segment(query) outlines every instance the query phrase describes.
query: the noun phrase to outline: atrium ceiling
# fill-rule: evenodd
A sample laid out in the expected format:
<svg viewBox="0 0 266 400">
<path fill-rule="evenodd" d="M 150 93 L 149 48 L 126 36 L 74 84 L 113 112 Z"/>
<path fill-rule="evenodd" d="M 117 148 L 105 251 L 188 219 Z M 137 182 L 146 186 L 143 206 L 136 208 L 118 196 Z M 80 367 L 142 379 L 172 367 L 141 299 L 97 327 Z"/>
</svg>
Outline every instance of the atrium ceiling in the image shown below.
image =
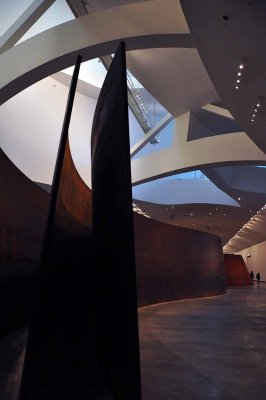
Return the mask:
<svg viewBox="0 0 266 400">
<path fill-rule="evenodd" d="M 52 93 L 51 84 L 58 101 L 62 99 L 70 79 L 58 66 L 71 66 L 69 51 L 76 51 L 75 33 L 80 29 L 75 17 L 83 16 L 82 23 L 88 37 L 99 49 L 93 53 L 96 58 L 107 55 L 103 52 L 110 47 L 110 40 L 121 34 L 132 50 L 127 52 L 127 63 L 130 73 L 136 78 L 137 92 L 145 102 L 155 129 L 168 112 L 174 117 L 160 133 L 162 141 L 158 144 L 148 143 L 132 160 L 132 177 L 134 198 L 135 203 L 153 218 L 169 223 L 210 232 L 220 236 L 224 244 L 242 228 L 254 214 L 262 218 L 263 212 L 256 214 L 266 204 L 266 169 L 254 167 L 266 165 L 266 142 L 264 131 L 266 114 L 264 100 L 266 96 L 266 58 L 263 48 L 264 41 L 257 39 L 265 36 L 266 3 L 261 0 L 255 1 L 214 2 L 210 0 L 197 2 L 189 0 L 149 0 L 145 1 L 121 0 L 56 0 L 41 18 L 28 31 L 21 39 L 21 43 L 0 55 L 0 65 L 3 72 L 0 99 L 3 103 L 0 113 L 4 125 L 0 145 L 15 164 L 31 179 L 46 184 L 50 184 L 58 140 L 58 118 L 62 115 L 63 105 L 58 106 L 60 111 L 53 110 L 51 132 L 46 132 L 39 145 L 33 135 L 37 125 L 29 120 L 35 96 Z M 87 83 L 82 74 L 78 87 L 79 107 L 70 132 L 72 154 L 77 167 L 84 180 L 90 185 L 89 138 L 85 129 L 87 116 L 89 131 L 100 84 Z M 6 67 L 17 57 L 39 47 L 45 50 L 44 43 L 50 43 L 54 36 L 53 51 L 33 61 L 36 64 L 19 66 L 11 74 Z M 266 239 L 263 224 L 253 224 L 252 229 L 245 229 L 245 240 L 234 239 L 226 250 L 233 252 Z M 167 179 L 171 175 L 200 169 L 208 179 L 201 182 L 195 180 Z M 144 138 L 144 134 L 130 113 L 131 145 L 137 146 Z M 11 116 L 17 106 L 26 102 L 28 111 L 23 113 L 22 133 L 16 131 L 17 127 Z M 9 20 L 10 25 L 31 2 L 25 0 L 24 7 L 14 9 L 14 18 Z M 148 49 L 147 37 L 157 34 L 152 46 Z M 160 202 L 152 194 L 163 192 L 164 200 Z M 64 50 L 57 46 L 63 36 L 65 41 Z M 103 69 L 97 58 L 93 67 Z M 52 78 L 35 83 L 53 72 Z M 44 124 L 39 129 L 39 135 L 44 135 L 43 129 L 48 127 Z M 83 49 L 85 57 L 90 58 L 90 50 Z M 241 71 L 239 89 L 234 87 Z M 19 88 L 25 90 L 5 102 L 11 95 L 19 92 Z M 41 108 L 37 111 L 38 103 L 33 106 L 41 119 Z M 24 156 L 17 153 L 20 146 L 25 150 Z M 61 54 L 58 63 L 54 61 L 60 48 Z M 29 160 L 29 153 L 36 153 L 35 160 Z M 0 9 L 7 6 L 4 1 L 0 1 Z M 59 28 L 52 27 L 63 22 Z M 44 32 L 38 36 L 30 38 L 40 32 Z M 40 102 L 45 108 L 45 100 Z"/>
</svg>

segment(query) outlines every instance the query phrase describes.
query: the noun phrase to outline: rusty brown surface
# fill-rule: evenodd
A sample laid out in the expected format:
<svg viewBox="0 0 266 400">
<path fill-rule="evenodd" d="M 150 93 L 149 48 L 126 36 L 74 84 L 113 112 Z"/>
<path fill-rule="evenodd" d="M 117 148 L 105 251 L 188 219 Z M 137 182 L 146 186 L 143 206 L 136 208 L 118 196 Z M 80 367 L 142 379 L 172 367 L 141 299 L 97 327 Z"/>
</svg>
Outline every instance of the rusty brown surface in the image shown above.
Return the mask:
<svg viewBox="0 0 266 400">
<path fill-rule="evenodd" d="M 55 219 L 55 225 L 57 226 L 66 233 L 70 232 L 71 234 L 75 233 L 75 235 L 92 234 L 92 200 L 91 191 L 82 179 L 75 167 L 70 151 L 69 142 L 67 145 L 64 160 L 64 169 L 63 167 L 60 183 L 60 190 L 58 194 Z"/>
<path fill-rule="evenodd" d="M 134 215 L 135 231 L 135 246 L 137 273 L 138 295 L 138 302 L 139 306 L 180 299 L 218 295 L 226 292 L 224 265 L 221 243 L 220 238 L 210 234 L 183 228 L 177 227 L 146 218 L 136 214 Z"/>
<path fill-rule="evenodd" d="M 224 257 L 226 275 L 227 285 L 230 286 L 239 286 L 252 285 L 252 282 L 246 265 L 241 255 L 225 254 Z"/>
<path fill-rule="evenodd" d="M 220 294 L 225 292 L 224 270 L 220 240 L 215 236 L 187 229 L 172 226 L 134 214 L 135 236 L 135 245 L 138 291 L 138 306 L 183 298 L 199 297 Z M 18 289 L 23 283 L 24 288 L 27 271 L 31 274 L 37 269 L 34 263 L 29 270 L 28 264 L 21 264 L 19 268 L 19 261 L 38 261 L 43 230 L 47 213 L 49 194 L 42 190 L 21 173 L 1 150 L 0 157 L 0 166 L 1 180 L 3 189 L 0 198 L 1 232 L 1 271 L 2 281 L 8 282 L 21 297 L 24 291 Z M 91 191 L 76 172 L 75 177 L 75 183 L 63 184 L 64 190 L 60 192 L 58 202 L 60 206 L 57 210 L 57 222 L 65 232 L 73 226 L 82 233 L 85 229 L 91 232 L 92 215 L 91 210 Z M 65 160 L 67 167 L 61 178 L 63 182 L 67 182 L 68 178 L 67 170 L 75 168 L 68 147 Z M 16 296 L 12 310 L 17 307 L 18 303 Z M 84 200 L 87 207 L 82 207 Z M 12 285 L 10 279 L 12 275 Z"/>
<path fill-rule="evenodd" d="M 0 149 L 0 180 L 1 184 L 0 207 L 0 261 L 1 265 L 5 265 L 5 261 L 23 261 L 29 262 L 38 261 L 40 252 L 40 247 L 47 210 L 49 197 L 49 194 L 40 188 L 23 174 L 9 159 Z"/>
<path fill-rule="evenodd" d="M 0 204 L 0 312 L 1 316 L 0 331 L 0 336 L 2 336 L 24 323 L 28 319 L 34 280 L 38 270 L 38 263 L 40 252 L 45 220 L 47 214 L 49 194 L 40 188 L 23 174 L 0 149 L 0 181 L 1 185 Z"/>
</svg>

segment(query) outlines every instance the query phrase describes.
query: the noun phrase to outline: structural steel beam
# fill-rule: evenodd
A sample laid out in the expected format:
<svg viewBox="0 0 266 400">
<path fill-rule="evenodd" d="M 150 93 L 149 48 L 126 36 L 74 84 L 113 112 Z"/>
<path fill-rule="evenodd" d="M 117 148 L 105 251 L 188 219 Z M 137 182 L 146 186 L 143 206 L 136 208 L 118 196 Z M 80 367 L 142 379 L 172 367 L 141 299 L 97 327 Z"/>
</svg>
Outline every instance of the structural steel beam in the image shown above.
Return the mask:
<svg viewBox="0 0 266 400">
<path fill-rule="evenodd" d="M 159 121 L 148 133 L 133 146 L 132 147 L 130 151 L 131 158 L 134 156 L 158 134 L 163 129 L 175 118 L 169 113 Z"/>
<path fill-rule="evenodd" d="M 0 53 L 2 53 L 14 46 L 21 38 L 31 27 L 47 10 L 56 0 L 35 0 L 21 15 L 0 38 Z"/>
</svg>

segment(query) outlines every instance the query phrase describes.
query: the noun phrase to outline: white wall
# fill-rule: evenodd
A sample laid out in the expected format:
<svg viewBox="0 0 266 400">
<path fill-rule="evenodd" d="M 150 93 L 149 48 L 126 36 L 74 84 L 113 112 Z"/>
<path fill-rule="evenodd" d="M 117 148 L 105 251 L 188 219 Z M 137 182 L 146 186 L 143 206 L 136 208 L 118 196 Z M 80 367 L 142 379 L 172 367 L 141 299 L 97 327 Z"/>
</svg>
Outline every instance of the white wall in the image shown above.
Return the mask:
<svg viewBox="0 0 266 400">
<path fill-rule="evenodd" d="M 68 88 L 51 78 L 46 78 L 23 91 L 4 104 L 0 108 L 0 145 L 3 150 L 16 166 L 27 176 L 34 181 L 51 184 L 65 110 L 68 93 Z M 75 100 L 70 128 L 70 142 L 73 158 L 79 172 L 88 185 L 90 183 L 90 135 L 93 116 L 96 104 L 96 100 L 87 97 L 77 92 Z"/>
<path fill-rule="evenodd" d="M 266 241 L 262 242 L 257 244 L 236 253 L 237 254 L 242 256 L 250 272 L 252 269 L 256 277 L 257 272 L 259 272 L 261 276 L 261 280 L 266 281 Z M 251 257 L 247 257 L 249 253 Z"/>
<path fill-rule="evenodd" d="M 68 87 L 49 77 L 31 86 L 0 106 L 0 146 L 13 163 L 28 177 L 34 181 L 51 184 L 62 126 L 69 89 Z M 78 171 L 86 183 L 91 187 L 91 152 L 90 143 L 92 122 L 96 104 L 96 100 L 77 92 L 75 98 L 70 128 L 69 132 L 71 152 Z M 138 141 L 144 134 L 133 114 L 129 111 L 129 123 L 131 135 L 131 145 Z"/>
</svg>

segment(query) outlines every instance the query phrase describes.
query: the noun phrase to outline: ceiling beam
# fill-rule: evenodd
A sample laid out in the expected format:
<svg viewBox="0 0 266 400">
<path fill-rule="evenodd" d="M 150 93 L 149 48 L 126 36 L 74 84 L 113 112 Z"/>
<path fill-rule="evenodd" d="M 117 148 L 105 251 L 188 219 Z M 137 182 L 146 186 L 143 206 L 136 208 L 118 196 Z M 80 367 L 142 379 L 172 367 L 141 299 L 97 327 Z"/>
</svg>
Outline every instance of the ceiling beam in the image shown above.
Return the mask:
<svg viewBox="0 0 266 400">
<path fill-rule="evenodd" d="M 199 140 L 187 141 L 187 134 L 188 130 L 190 113 L 188 112 L 174 119 L 173 136 L 172 146 L 168 148 L 157 151 L 139 158 L 132 160 L 131 166 L 132 174 L 132 184 L 136 185 L 178 173 L 210 167 L 214 167 L 232 165 L 240 165 L 255 164 L 266 165 L 266 156 L 244 132 L 236 132 L 230 135 L 226 134 L 208 137 Z"/>
<path fill-rule="evenodd" d="M 0 54 L 4 52 L 14 46 L 21 38 L 31 27 L 47 10 L 56 0 L 35 0 L 21 15 L 0 38 Z"/>
<path fill-rule="evenodd" d="M 154 127 L 150 129 L 150 131 L 131 148 L 130 152 L 131 158 L 133 157 L 144 147 L 163 129 L 175 118 L 169 113 L 159 121 Z"/>
<path fill-rule="evenodd" d="M 207 105 L 200 108 L 202 108 L 202 109 L 213 113 L 230 119 L 234 119 L 232 115 L 227 109 L 210 104 Z"/>
</svg>

